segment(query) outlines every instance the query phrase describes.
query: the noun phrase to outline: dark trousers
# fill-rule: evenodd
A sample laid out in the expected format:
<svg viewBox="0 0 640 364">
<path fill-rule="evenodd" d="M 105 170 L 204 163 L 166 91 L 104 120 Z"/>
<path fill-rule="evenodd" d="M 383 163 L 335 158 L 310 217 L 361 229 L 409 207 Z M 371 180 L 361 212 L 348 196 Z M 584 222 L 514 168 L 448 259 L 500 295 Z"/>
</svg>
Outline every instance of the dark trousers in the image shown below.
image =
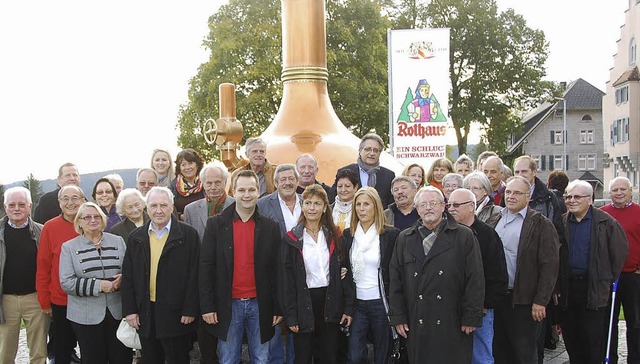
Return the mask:
<svg viewBox="0 0 640 364">
<path fill-rule="evenodd" d="M 131 363 L 133 353 L 131 349 L 126 347 L 117 339 L 116 334 L 120 320 L 115 320 L 107 308 L 105 317 L 103 321 L 96 325 L 85 325 L 72 322 L 72 326 L 78 338 L 81 354 L 82 363 L 91 364 L 104 364 L 111 363 L 115 364 L 122 363 Z"/>
<path fill-rule="evenodd" d="M 324 319 L 324 306 L 326 298 L 326 287 L 320 288 L 309 289 L 311 297 L 314 320 L 314 331 L 310 333 L 300 333 L 294 334 L 295 364 L 311 364 L 312 362 L 326 364 L 336 364 L 336 349 L 339 332 L 339 324 L 335 323 L 327 323 Z"/>
<path fill-rule="evenodd" d="M 391 345 L 391 332 L 389 320 L 382 299 L 376 299 L 374 300 L 356 300 L 353 321 L 351 327 L 349 339 L 349 363 L 368 363 L 368 355 L 367 338 L 369 333 L 372 340 L 374 348 L 374 364 L 383 364 L 388 363 Z"/>
<path fill-rule="evenodd" d="M 617 290 L 614 311 L 614 317 L 612 331 L 610 356 L 611 360 L 610 363 L 616 364 L 618 360 L 617 350 L 618 346 L 618 319 L 621 305 L 623 307 L 627 331 L 626 335 L 628 355 L 626 360 L 630 364 L 640 364 L 640 274 L 630 272 L 620 274 Z"/>
<path fill-rule="evenodd" d="M 509 294 L 500 302 L 494 310 L 494 331 L 493 352 L 495 364 L 538 364 L 537 343 L 538 335 L 541 328 L 541 323 L 533 320 L 531 315 L 532 305 L 511 305 L 513 295 Z"/>
<path fill-rule="evenodd" d="M 157 363 L 161 364 L 166 362 L 166 364 L 190 364 L 189 352 L 192 346 L 191 334 L 161 339 L 156 338 L 155 311 L 155 304 L 152 302 L 150 306 L 149 323 L 150 332 L 149 337 L 140 337 L 142 349 L 143 363 L 153 364 Z"/>
<path fill-rule="evenodd" d="M 598 364 L 603 362 L 605 358 L 606 346 L 606 338 L 608 325 L 607 320 L 609 312 L 606 306 L 598 309 L 587 309 L 588 280 L 586 276 L 569 278 L 567 297 L 568 305 L 562 311 L 561 319 L 563 330 L 563 335 L 565 346 L 571 363 L 592 364 Z"/>
<path fill-rule="evenodd" d="M 197 335 L 197 339 L 200 352 L 201 356 L 200 364 L 215 364 L 219 363 L 219 360 L 217 354 L 218 339 L 205 330 L 206 323 L 200 317 L 198 324 Z"/>
<path fill-rule="evenodd" d="M 71 323 L 67 318 L 67 306 L 61 306 L 53 304 L 51 305 L 52 311 L 52 321 L 54 328 L 55 345 L 54 346 L 54 355 L 56 364 L 69 364 L 71 355 L 75 349 L 76 341 L 76 336 L 71 325 Z"/>
</svg>

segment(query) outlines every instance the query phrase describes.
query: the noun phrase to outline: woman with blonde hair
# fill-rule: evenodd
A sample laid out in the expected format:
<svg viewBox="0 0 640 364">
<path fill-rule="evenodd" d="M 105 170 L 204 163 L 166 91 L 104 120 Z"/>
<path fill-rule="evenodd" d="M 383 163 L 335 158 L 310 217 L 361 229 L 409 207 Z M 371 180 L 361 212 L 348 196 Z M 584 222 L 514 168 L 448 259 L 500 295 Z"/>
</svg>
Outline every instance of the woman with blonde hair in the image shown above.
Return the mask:
<svg viewBox="0 0 640 364">
<path fill-rule="evenodd" d="M 437 158 L 431 165 L 428 172 L 426 177 L 428 185 L 438 188 L 444 195 L 444 190 L 442 182 L 445 175 L 453 172 L 453 164 L 446 158 Z"/>
<path fill-rule="evenodd" d="M 418 189 L 425 185 L 426 179 L 424 168 L 420 165 L 416 163 L 413 163 L 406 166 L 401 175 L 411 178 L 415 182 Z"/>
<path fill-rule="evenodd" d="M 171 181 L 175 178 L 174 168 L 170 153 L 166 150 L 162 149 L 155 149 L 152 154 L 151 163 L 151 168 L 155 170 L 158 175 L 158 186 L 167 187 Z"/>
<path fill-rule="evenodd" d="M 389 280 L 389 264 L 399 230 L 391 226 L 385 225 L 384 211 L 379 195 L 375 189 L 370 187 L 363 187 L 357 191 L 354 198 L 352 220 L 349 228 L 345 230 L 342 240 L 347 255 L 348 269 L 352 274 L 355 285 L 355 302 L 353 318 L 349 340 L 349 363 L 366 363 L 368 358 L 367 341 L 368 333 L 371 337 L 374 345 L 374 363 L 379 364 L 386 363 L 389 357 L 392 333 L 388 316 Z"/>
</svg>

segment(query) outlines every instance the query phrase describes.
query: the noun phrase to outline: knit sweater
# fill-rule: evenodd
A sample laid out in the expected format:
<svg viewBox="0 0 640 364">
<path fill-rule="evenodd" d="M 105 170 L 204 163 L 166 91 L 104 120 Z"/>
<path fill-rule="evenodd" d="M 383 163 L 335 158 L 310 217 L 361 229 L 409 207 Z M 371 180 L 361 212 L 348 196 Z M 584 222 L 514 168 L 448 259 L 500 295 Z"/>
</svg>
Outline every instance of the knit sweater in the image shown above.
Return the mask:
<svg viewBox="0 0 640 364">
<path fill-rule="evenodd" d="M 62 244 L 69 240 L 74 238 L 79 235 L 74 229 L 73 223 L 65 220 L 61 214 L 45 223 L 41 233 L 38 252 L 36 278 L 36 288 L 38 295 L 38 300 L 42 309 L 49 309 L 52 303 L 56 305 L 67 306 L 67 296 L 60 285 L 59 270 L 59 263 Z"/>
<path fill-rule="evenodd" d="M 622 227 L 626 234 L 628 241 L 628 253 L 623 268 L 622 272 L 633 272 L 640 269 L 640 219 L 637 217 L 640 216 L 640 204 L 632 203 L 628 207 L 622 208 L 617 208 L 610 204 L 603 206 L 601 209 L 613 217 Z"/>
</svg>

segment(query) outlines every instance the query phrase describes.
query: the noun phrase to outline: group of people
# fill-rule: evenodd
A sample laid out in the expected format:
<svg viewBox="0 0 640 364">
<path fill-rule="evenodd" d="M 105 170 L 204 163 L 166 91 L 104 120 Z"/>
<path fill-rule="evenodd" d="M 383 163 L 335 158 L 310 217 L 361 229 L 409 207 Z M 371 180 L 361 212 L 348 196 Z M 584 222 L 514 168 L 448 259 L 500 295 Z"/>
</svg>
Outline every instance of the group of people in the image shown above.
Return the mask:
<svg viewBox="0 0 640 364">
<path fill-rule="evenodd" d="M 373 363 L 387 363 L 397 349 L 411 363 L 542 363 L 545 341 L 553 340 L 555 323 L 560 323 L 571 363 L 601 363 L 607 355 L 617 362 L 617 315 L 622 305 L 627 323 L 628 362 L 640 362 L 640 221 L 634 215 L 640 207 L 631 200 L 631 181 L 620 176 L 608 184 L 612 203 L 600 209 L 593 208 L 593 187 L 585 181 L 570 181 L 563 171 L 552 171 L 547 184 L 538 179 L 536 162 L 529 156 L 518 157 L 510 170 L 494 152 L 481 153 L 476 163 L 464 154 L 454 163 L 445 158 L 436 160 L 427 171 L 419 164 L 409 164 L 399 176 L 378 163 L 385 144 L 375 133 L 361 138 L 357 162 L 338 169 L 332 186 L 317 181 L 318 163 L 313 154 L 303 154 L 290 164 L 273 165 L 266 160 L 267 146 L 259 137 L 246 140 L 247 165 L 230 173 L 220 161 L 206 164 L 195 150 L 185 149 L 176 156 L 175 167 L 167 150 L 154 150 L 150 167 L 139 169 L 135 188 L 126 188 L 118 175 L 108 175 L 95 182 L 90 203 L 81 188 L 78 168 L 70 162 L 59 167 L 58 190 L 43 195 L 31 218 L 30 191 L 18 186 L 5 190 L 4 203 L 7 214 L 0 222 L 0 361 L 14 362 L 21 319 L 25 323 L 31 363 L 46 363 L 48 342 L 54 363 L 71 363 L 78 343 L 82 363 L 131 363 L 134 353 L 116 338 L 116 330 L 123 319 L 138 332 L 142 344 L 141 359 L 145 363 L 187 363 L 196 339 L 203 363 L 240 363 L 243 335 L 247 338 L 251 363 L 368 363 L 368 342 L 373 343 Z M 614 327 L 611 354 L 605 352 L 609 327 Z M 616 300 L 611 303 L 611 285 L 620 277 Z M 616 320 L 608 322 L 612 304 Z"/>
</svg>

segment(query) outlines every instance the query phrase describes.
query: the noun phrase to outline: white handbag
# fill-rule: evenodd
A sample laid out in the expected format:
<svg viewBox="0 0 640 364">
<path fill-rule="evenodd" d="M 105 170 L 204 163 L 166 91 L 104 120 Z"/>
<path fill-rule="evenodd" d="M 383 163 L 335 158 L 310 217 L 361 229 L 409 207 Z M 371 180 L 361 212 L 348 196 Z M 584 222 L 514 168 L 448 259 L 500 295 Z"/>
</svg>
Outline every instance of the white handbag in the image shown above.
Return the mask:
<svg viewBox="0 0 640 364">
<path fill-rule="evenodd" d="M 136 329 L 130 326 L 127 322 L 125 318 L 120 323 L 116 333 L 117 338 L 127 347 L 140 350 L 141 346 L 140 339 Z"/>
</svg>

